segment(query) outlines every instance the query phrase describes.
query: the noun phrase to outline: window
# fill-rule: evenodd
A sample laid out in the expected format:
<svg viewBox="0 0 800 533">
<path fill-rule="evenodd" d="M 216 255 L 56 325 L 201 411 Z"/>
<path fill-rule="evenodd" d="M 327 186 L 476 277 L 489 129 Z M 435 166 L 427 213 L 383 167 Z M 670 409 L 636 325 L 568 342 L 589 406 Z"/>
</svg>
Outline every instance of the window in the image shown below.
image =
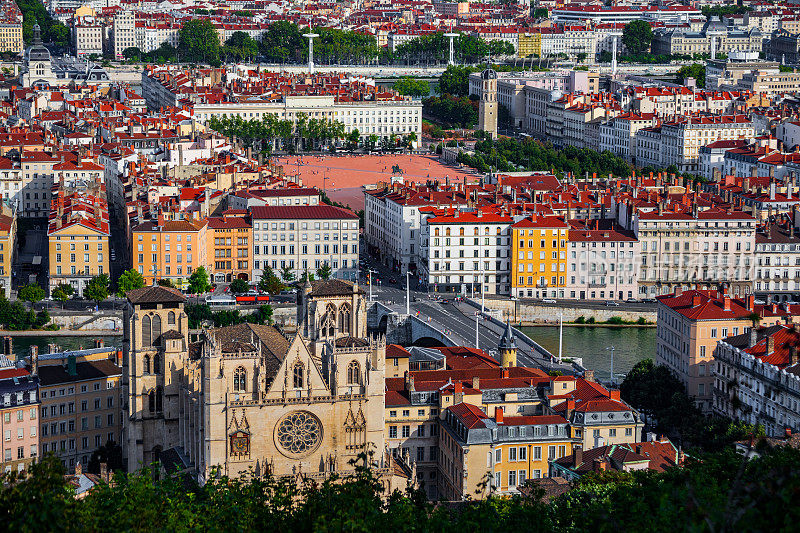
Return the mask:
<svg viewBox="0 0 800 533">
<path fill-rule="evenodd" d="M 509 455 L 508 460 L 511 461 L 516 461 L 517 459 L 517 449 L 514 447 L 511 448 L 510 447 L 508 451 Z"/>
<path fill-rule="evenodd" d="M 527 459 L 527 448 L 523 447 L 520 447 L 518 451 L 518 459 L 521 461 L 526 461 Z"/>
<path fill-rule="evenodd" d="M 174 312 L 172 311 L 171 310 L 168 314 L 168 325 L 175 325 L 176 323 L 176 316 Z"/>
<path fill-rule="evenodd" d="M 397 438 L 397 426 L 389 426 L 389 438 Z"/>
<path fill-rule="evenodd" d="M 340 308 L 339 313 L 338 324 L 340 333 L 350 335 L 351 312 L 350 304 L 345 304 Z"/>
<path fill-rule="evenodd" d="M 408 438 L 410 435 L 410 427 L 409 425 L 405 425 L 403 426 L 402 427 L 402 432 L 401 436 L 404 438 Z"/>
<path fill-rule="evenodd" d="M 157 352 L 153 357 L 153 372 L 156 374 L 160 374 L 161 370 L 161 365 L 160 356 Z"/>
<path fill-rule="evenodd" d="M 502 449 L 496 449 L 495 452 L 495 463 L 500 463 L 502 460 Z"/>
<path fill-rule="evenodd" d="M 517 486 L 516 485 L 516 471 L 511 470 L 513 471 L 509 471 L 508 475 L 509 481 L 509 488 Z"/>
<path fill-rule="evenodd" d="M 246 371 L 244 367 L 238 366 L 234 372 L 234 383 L 233 388 L 234 392 L 243 392 L 247 390 L 246 383 Z"/>
<path fill-rule="evenodd" d="M 150 372 L 150 359 L 149 355 L 145 355 L 143 358 L 143 373 L 145 374 L 149 374 Z"/>
<path fill-rule="evenodd" d="M 304 378 L 304 368 L 302 362 L 298 362 L 294 365 L 293 372 L 293 387 L 297 389 L 303 388 Z"/>
<path fill-rule="evenodd" d="M 359 385 L 361 376 L 360 373 L 360 367 L 359 363 L 355 361 L 351 361 L 348 366 L 347 371 L 347 385 Z"/>
<path fill-rule="evenodd" d="M 627 437 L 632 436 L 632 428 L 626 428 L 625 431 L 625 436 Z"/>
</svg>

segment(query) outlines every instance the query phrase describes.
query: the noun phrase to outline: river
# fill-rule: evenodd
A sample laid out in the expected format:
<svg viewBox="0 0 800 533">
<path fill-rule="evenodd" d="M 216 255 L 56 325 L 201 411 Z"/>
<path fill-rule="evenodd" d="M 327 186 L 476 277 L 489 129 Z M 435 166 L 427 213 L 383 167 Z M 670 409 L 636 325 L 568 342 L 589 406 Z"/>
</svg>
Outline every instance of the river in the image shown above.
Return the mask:
<svg viewBox="0 0 800 533">
<path fill-rule="evenodd" d="M 38 345 L 40 354 L 48 353 L 47 344 L 54 343 L 58 345 L 60 351 L 76 350 L 82 348 L 93 348 L 95 338 L 103 338 L 105 346 L 121 346 L 122 342 L 122 336 L 102 336 L 98 337 L 76 336 L 21 336 L 17 337 L 13 337 L 13 352 L 17 358 L 26 357 L 30 354 L 30 346 Z"/>
<path fill-rule="evenodd" d="M 595 376 L 600 379 L 608 380 L 611 362 L 611 351 L 609 347 L 614 346 L 614 373 L 618 381 L 639 361 L 648 358 L 655 359 L 656 328 L 563 327 L 563 357 L 575 357 L 582 358 L 584 367 L 595 371 Z M 559 327 L 521 327 L 522 331 L 554 355 L 558 355 Z"/>
</svg>

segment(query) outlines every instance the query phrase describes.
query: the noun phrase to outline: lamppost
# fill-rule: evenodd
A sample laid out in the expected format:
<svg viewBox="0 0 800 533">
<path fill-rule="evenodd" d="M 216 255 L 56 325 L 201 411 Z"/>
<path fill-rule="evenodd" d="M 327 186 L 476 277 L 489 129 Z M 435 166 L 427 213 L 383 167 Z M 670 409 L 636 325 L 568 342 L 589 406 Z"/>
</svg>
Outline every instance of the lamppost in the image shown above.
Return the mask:
<svg viewBox="0 0 800 533">
<path fill-rule="evenodd" d="M 480 315 L 476 310 L 475 315 L 476 320 L 475 341 L 475 345 L 476 349 L 479 349 L 479 319 Z"/>
<path fill-rule="evenodd" d="M 613 385 L 614 379 L 613 375 L 614 375 L 613 369 L 614 370 L 613 366 L 614 362 L 614 354 L 615 348 L 612 344 L 612 346 L 606 347 L 606 350 L 610 350 L 611 354 L 610 367 L 610 381 Z"/>
<path fill-rule="evenodd" d="M 406 314 L 410 316 L 410 272 L 411 271 L 407 270 L 406 275 Z"/>
<path fill-rule="evenodd" d="M 369 301 L 371 302 L 373 301 L 372 290 L 372 281 L 371 276 L 373 273 L 377 273 L 377 271 L 372 269 L 368 269 L 368 274 L 369 294 Z"/>
</svg>

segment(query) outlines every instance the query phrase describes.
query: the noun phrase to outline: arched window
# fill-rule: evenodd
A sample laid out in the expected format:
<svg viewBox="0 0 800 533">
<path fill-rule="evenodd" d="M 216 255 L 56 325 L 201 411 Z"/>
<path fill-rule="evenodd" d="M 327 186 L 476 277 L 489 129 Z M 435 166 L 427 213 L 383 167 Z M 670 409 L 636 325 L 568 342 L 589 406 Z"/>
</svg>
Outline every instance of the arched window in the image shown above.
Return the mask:
<svg viewBox="0 0 800 533">
<path fill-rule="evenodd" d="M 335 334 L 336 319 L 337 315 L 335 306 L 332 304 L 328 304 L 325 313 L 322 317 L 321 322 L 321 335 L 324 337 L 334 336 Z"/>
<path fill-rule="evenodd" d="M 447 227 L 449 228 L 446 228 L 445 233 L 446 236 L 450 236 L 451 234 L 451 228 Z"/>
<path fill-rule="evenodd" d="M 175 312 L 171 311 L 168 314 L 168 325 L 175 325 L 176 323 L 176 317 Z"/>
<path fill-rule="evenodd" d="M 349 304 L 343 304 L 339 311 L 339 315 L 338 325 L 340 333 L 345 334 L 351 334 L 351 329 L 350 325 L 351 321 L 351 309 Z"/>
<path fill-rule="evenodd" d="M 459 231 L 459 235 L 462 236 L 466 235 L 465 234 L 465 228 L 463 227 L 461 227 Z"/>
<path fill-rule="evenodd" d="M 360 372 L 360 367 L 359 363 L 355 361 L 351 361 L 348 366 L 347 371 L 347 385 L 359 385 L 361 377 Z"/>
<path fill-rule="evenodd" d="M 163 388 L 159 385 L 156 390 L 156 412 L 162 412 L 163 410 Z"/>
<path fill-rule="evenodd" d="M 235 369 L 234 374 L 234 383 L 233 388 L 235 392 L 243 391 L 242 392 L 247 390 L 246 384 L 247 374 L 245 368 L 240 366 Z"/>
<path fill-rule="evenodd" d="M 148 393 L 148 402 L 149 412 L 151 413 L 155 412 L 156 405 L 155 396 L 155 392 L 156 391 L 152 390 Z"/>
<path fill-rule="evenodd" d="M 298 361 L 294 366 L 293 371 L 293 387 L 297 389 L 298 388 L 303 388 L 304 384 L 304 365 Z"/>
<path fill-rule="evenodd" d="M 161 335 L 161 317 L 158 315 L 154 315 L 152 322 L 152 341 L 153 343 L 157 342 Z"/>
<path fill-rule="evenodd" d="M 142 320 L 142 346 L 152 346 L 151 324 L 151 320 L 149 315 L 145 315 Z"/>
<path fill-rule="evenodd" d="M 158 374 L 162 373 L 161 372 L 161 360 L 160 356 L 157 352 L 153 357 L 153 373 Z"/>
<path fill-rule="evenodd" d="M 150 373 L 150 359 L 149 355 L 145 355 L 143 359 L 143 373 L 148 374 Z"/>
</svg>

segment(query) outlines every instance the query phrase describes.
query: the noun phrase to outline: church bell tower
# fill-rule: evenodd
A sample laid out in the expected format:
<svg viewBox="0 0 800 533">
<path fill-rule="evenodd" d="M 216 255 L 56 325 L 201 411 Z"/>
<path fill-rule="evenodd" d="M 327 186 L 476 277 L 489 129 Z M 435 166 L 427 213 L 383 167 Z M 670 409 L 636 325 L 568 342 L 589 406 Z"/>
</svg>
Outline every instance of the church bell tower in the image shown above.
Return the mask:
<svg viewBox="0 0 800 533">
<path fill-rule="evenodd" d="M 512 328 L 508 322 L 507 326 L 498 346 L 498 350 L 501 358 L 501 366 L 504 368 L 513 367 L 517 367 L 517 349 Z"/>
<path fill-rule="evenodd" d="M 498 113 L 497 90 L 497 72 L 490 68 L 486 68 L 481 74 L 482 89 L 479 104 L 479 122 L 478 129 L 490 135 L 492 139 L 496 139 L 498 128 Z"/>
</svg>

